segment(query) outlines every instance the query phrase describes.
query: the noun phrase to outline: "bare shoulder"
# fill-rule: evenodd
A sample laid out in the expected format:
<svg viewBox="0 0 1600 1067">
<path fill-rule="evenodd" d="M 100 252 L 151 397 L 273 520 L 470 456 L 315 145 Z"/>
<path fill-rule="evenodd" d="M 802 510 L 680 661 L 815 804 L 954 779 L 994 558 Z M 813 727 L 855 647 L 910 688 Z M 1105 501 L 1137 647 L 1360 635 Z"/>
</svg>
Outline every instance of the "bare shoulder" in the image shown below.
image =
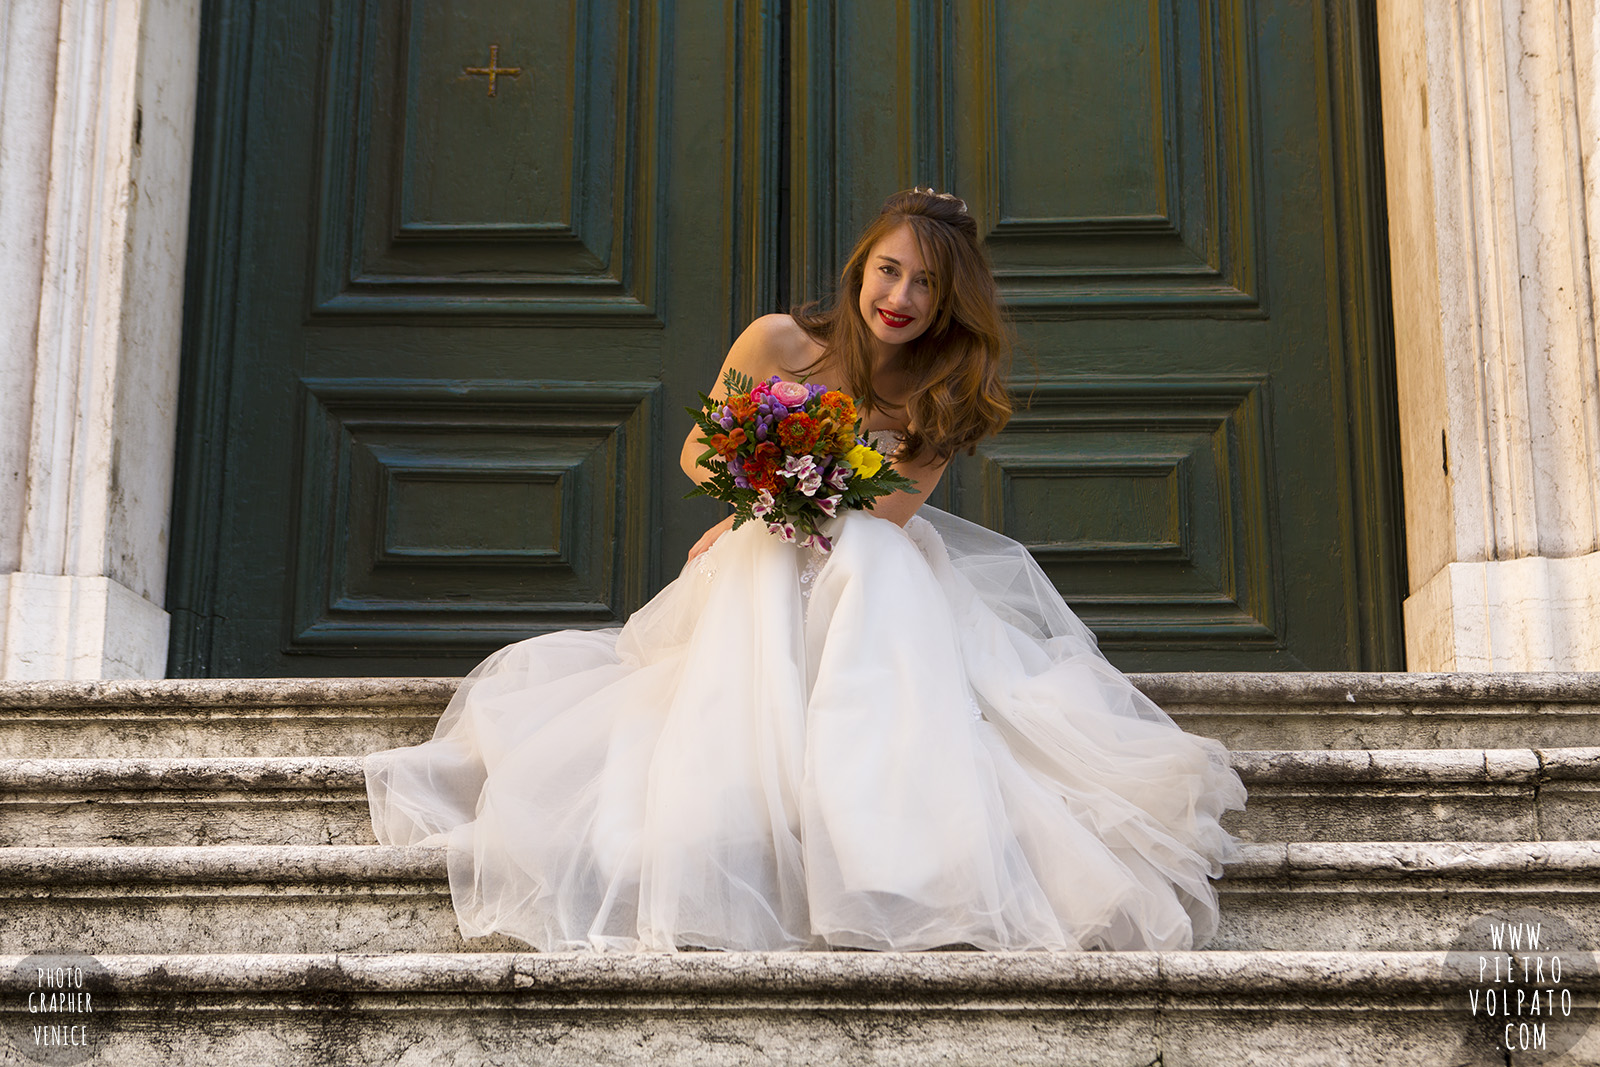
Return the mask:
<svg viewBox="0 0 1600 1067">
<path fill-rule="evenodd" d="M 748 325 L 735 340 L 724 362 L 711 396 L 721 397 L 726 395 L 723 385 L 726 373 L 732 369 L 758 381 L 774 376 L 793 377 L 796 371 L 814 361 L 815 355 L 808 355 L 808 347 L 814 344 L 796 322 L 787 314 L 770 314 L 759 317 Z"/>
<path fill-rule="evenodd" d="M 785 313 L 770 313 L 758 317 L 751 322 L 746 331 L 767 342 L 778 343 L 804 332 L 792 316 Z"/>
<path fill-rule="evenodd" d="M 762 361 L 774 373 L 791 376 L 813 363 L 821 353 L 823 347 L 811 337 L 792 316 L 785 313 L 773 313 L 756 318 L 741 336 L 740 343 L 749 342 L 760 349 L 764 357 Z"/>
</svg>

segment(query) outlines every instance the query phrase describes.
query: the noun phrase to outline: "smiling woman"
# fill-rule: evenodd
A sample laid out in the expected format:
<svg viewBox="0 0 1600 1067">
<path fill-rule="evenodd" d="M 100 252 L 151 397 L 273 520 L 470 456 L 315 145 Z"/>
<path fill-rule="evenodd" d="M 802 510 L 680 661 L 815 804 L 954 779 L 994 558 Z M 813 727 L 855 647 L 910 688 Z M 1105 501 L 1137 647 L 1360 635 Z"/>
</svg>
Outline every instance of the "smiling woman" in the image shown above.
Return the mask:
<svg viewBox="0 0 1600 1067">
<path fill-rule="evenodd" d="M 914 235 L 909 226 L 903 226 L 889 233 L 872 251 L 860 293 L 859 308 L 875 338 L 886 349 L 915 340 L 927 327 L 929 310 L 932 304 L 930 279 Z"/>
<path fill-rule="evenodd" d="M 889 432 L 899 438 L 892 459 L 917 488 L 917 494 L 896 494 L 875 504 L 874 513 L 904 525 L 935 487 L 953 456 L 1000 430 L 1012 411 L 1003 376 L 1008 368 L 1011 343 L 991 271 L 963 200 L 926 190 L 895 193 L 859 238 L 841 273 L 838 296 L 832 303 L 814 302 L 787 315 L 768 315 L 754 321 L 732 346 L 710 395 L 723 400 L 722 381 L 731 369 L 759 381 L 773 375 L 821 382 L 862 400 L 868 432 Z M 695 460 L 703 450 L 698 430 L 691 430 L 682 448 L 681 465 L 693 482 L 702 483 L 708 473 Z M 731 518 L 712 527 L 690 548 L 693 560 L 731 528 Z"/>
<path fill-rule="evenodd" d="M 973 222 L 957 200 L 917 190 L 893 195 L 854 248 L 831 308 L 758 318 L 731 348 L 713 396 L 759 438 L 812 394 L 766 380 L 803 375 L 862 397 L 866 431 L 891 430 L 900 438 L 888 461 L 917 486 L 819 522 L 820 542 L 802 546 L 755 521 L 708 530 L 678 578 L 618 630 L 554 633 L 503 648 L 465 679 L 428 744 L 370 755 L 365 766 L 376 835 L 385 844 L 448 843 L 452 896 L 465 934 L 508 933 L 546 950 L 793 949 L 839 947 L 912 950 L 959 944 L 988 949 L 1182 949 L 1207 941 L 1218 925 L 1213 886 L 1235 844 L 1218 820 L 1245 797 L 1222 744 L 1183 732 L 1112 666 L 1020 543 L 922 505 L 953 455 L 998 430 L 1009 415 L 1002 379 L 1008 346 L 994 285 Z M 684 446 L 685 473 L 705 479 L 699 426 Z M 762 477 L 795 479 L 784 491 L 805 491 L 805 471 L 769 463 Z"/>
<path fill-rule="evenodd" d="M 817 302 L 797 310 L 792 318 L 822 351 L 804 370 L 866 400 L 868 409 L 882 411 L 883 420 L 870 426 L 904 433 L 897 460 L 947 463 L 959 451 L 969 451 L 1004 425 L 1012 411 L 1004 380 L 1009 367 L 1011 336 L 1001 313 L 993 273 L 979 243 L 976 223 L 958 198 L 913 189 L 890 197 L 858 240 L 841 273 L 839 299 L 829 310 Z"/>
</svg>

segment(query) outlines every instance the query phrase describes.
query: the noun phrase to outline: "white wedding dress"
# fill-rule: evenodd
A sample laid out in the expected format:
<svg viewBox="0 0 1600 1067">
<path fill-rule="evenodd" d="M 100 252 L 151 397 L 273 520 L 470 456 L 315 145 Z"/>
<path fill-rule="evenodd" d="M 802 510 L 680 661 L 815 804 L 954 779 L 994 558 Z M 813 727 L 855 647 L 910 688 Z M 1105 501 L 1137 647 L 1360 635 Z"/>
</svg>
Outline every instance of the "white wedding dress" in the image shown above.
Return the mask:
<svg viewBox="0 0 1600 1067">
<path fill-rule="evenodd" d="M 1185 733 L 1109 663 L 1021 544 L 926 505 L 905 527 L 860 511 L 830 521 L 831 555 L 783 543 L 756 521 L 726 535 L 618 630 L 555 632 L 499 650 L 467 676 L 428 743 L 369 755 L 366 770 L 372 817 L 381 843 L 448 843 L 449 883 L 464 936 L 504 932 L 543 950 L 816 949 L 835 947 L 914 950 L 961 944 L 991 950 L 1184 949 L 1204 944 L 1217 928 L 1216 878 L 1237 843 L 1218 823 L 1222 811 L 1243 807 L 1244 790 L 1221 743 Z"/>
</svg>

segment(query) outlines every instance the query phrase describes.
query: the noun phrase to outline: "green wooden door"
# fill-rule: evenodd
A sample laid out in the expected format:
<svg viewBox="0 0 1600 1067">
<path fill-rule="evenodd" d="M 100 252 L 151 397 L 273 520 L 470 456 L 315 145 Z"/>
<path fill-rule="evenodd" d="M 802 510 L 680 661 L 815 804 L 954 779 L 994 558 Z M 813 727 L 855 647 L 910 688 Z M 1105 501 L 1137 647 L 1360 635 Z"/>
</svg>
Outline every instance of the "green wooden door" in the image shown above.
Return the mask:
<svg viewBox="0 0 1600 1067">
<path fill-rule="evenodd" d="M 705 501 L 684 501 L 676 461 L 688 404 L 747 319 L 821 290 L 854 233 L 889 190 L 928 181 L 963 193 L 983 222 L 1025 345 L 1017 386 L 1032 401 L 1007 432 L 953 469 L 941 502 L 1025 540 L 1123 665 L 1170 668 L 1390 666 L 1398 654 L 1384 381 L 1372 236 L 1361 26 L 1289 3 L 1003 5 L 910 3 L 891 5 L 515 4 L 500 0 L 295 0 L 257 6 L 219 0 L 208 9 L 172 579 L 174 674 L 452 674 L 506 641 L 557 627 L 615 625 L 676 573 L 686 547 L 719 512 Z"/>
<path fill-rule="evenodd" d="M 457 673 L 496 646 L 541 630 L 618 625 L 677 569 L 689 544 L 720 515 L 709 501 L 682 502 L 676 448 L 688 424 L 677 414 L 716 373 L 735 322 L 773 299 L 748 257 L 770 239 L 751 147 L 774 136 L 746 119 L 775 109 L 737 83 L 747 61 L 762 69 L 766 22 L 725 25 L 721 6 L 604 2 L 567 5 L 491 0 L 301 0 L 256 4 L 228 1 L 210 5 L 185 389 L 187 398 L 173 582 L 173 673 L 235 675 Z"/>
<path fill-rule="evenodd" d="M 1402 575 L 1392 353 L 1388 333 L 1376 80 L 1370 6 L 1350 0 L 1100 0 L 860 4 L 796 0 L 793 275 L 820 292 L 886 189 L 931 184 L 958 192 L 978 217 L 1022 341 L 1014 377 L 1018 414 L 1006 431 L 947 473 L 943 499 L 955 511 L 1025 542 L 1116 663 L 1127 669 L 1404 669 L 1399 619 Z"/>
</svg>

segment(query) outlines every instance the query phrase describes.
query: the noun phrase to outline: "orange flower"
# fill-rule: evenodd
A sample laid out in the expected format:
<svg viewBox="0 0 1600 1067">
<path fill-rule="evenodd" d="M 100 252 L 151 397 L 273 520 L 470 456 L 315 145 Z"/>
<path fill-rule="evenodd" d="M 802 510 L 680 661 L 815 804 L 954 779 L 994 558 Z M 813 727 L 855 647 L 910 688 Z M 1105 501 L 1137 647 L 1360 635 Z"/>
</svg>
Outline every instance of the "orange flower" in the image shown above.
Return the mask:
<svg viewBox="0 0 1600 1067">
<path fill-rule="evenodd" d="M 820 426 L 812 417 L 803 413 L 794 413 L 784 418 L 777 428 L 777 438 L 784 448 L 793 453 L 810 453 L 816 448 L 820 435 Z"/>
<path fill-rule="evenodd" d="M 757 445 L 753 454 L 743 462 L 742 475 L 753 489 L 766 489 L 775 493 L 781 486 L 777 476 L 778 462 L 782 454 L 777 445 L 767 441 Z"/>
<path fill-rule="evenodd" d="M 757 406 L 750 398 L 748 394 L 737 394 L 728 398 L 725 404 L 736 419 L 744 421 L 754 417 L 757 411 Z"/>
<path fill-rule="evenodd" d="M 746 442 L 747 436 L 746 431 L 741 427 L 736 427 L 728 434 L 716 434 L 709 438 L 708 443 L 719 455 L 726 459 L 735 454 L 740 446 Z"/>
<path fill-rule="evenodd" d="M 841 424 L 832 418 L 824 418 L 817 422 L 817 446 L 828 454 L 843 455 L 856 445 L 853 423 Z"/>
<path fill-rule="evenodd" d="M 845 394 L 836 390 L 829 390 L 821 395 L 818 402 L 818 414 L 824 417 L 832 418 L 835 422 L 853 424 L 857 418 L 857 412 L 853 400 Z"/>
</svg>

